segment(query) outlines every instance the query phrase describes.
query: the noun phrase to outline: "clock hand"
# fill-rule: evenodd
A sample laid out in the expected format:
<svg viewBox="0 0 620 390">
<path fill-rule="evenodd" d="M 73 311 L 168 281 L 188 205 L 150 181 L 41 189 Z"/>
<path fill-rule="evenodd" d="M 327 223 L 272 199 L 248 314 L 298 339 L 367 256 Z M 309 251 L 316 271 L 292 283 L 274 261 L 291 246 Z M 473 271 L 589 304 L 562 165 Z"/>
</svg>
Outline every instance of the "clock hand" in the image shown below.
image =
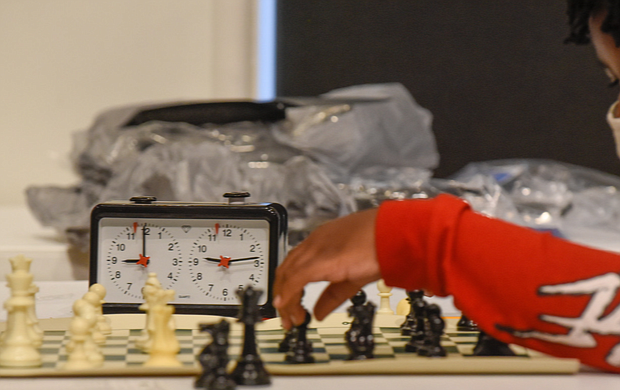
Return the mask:
<svg viewBox="0 0 620 390">
<path fill-rule="evenodd" d="M 250 257 L 233 259 L 229 258 L 228 262 L 236 262 L 240 261 L 255 260 L 260 258 L 257 256 L 253 256 L 255 257 Z M 220 263 L 221 262 L 221 258 L 219 259 L 215 258 L 205 257 L 204 259 L 211 262 L 216 262 Z M 221 256 L 222 258 L 225 256 Z"/>
<path fill-rule="evenodd" d="M 253 257 L 239 258 L 235 259 L 231 259 L 230 262 L 236 262 L 240 261 L 255 260 L 260 258 L 257 256 L 255 256 Z"/>
<path fill-rule="evenodd" d="M 143 251 L 142 252 L 142 256 L 146 256 L 146 234 L 147 236 L 146 229 L 146 223 L 142 228 L 142 239 L 143 237 L 142 247 Z"/>
<path fill-rule="evenodd" d="M 150 262 L 150 257 L 146 257 L 142 256 L 141 257 L 140 259 L 126 259 L 121 261 L 122 263 L 129 264 L 137 264 L 142 265 L 146 267 Z"/>
<path fill-rule="evenodd" d="M 146 236 L 148 235 L 146 226 L 146 222 L 142 228 L 142 248 L 143 250 L 141 254 L 139 254 L 139 259 L 136 263 L 136 264 L 144 266 L 146 268 L 148 265 L 150 258 L 149 256 L 146 256 Z"/>
</svg>

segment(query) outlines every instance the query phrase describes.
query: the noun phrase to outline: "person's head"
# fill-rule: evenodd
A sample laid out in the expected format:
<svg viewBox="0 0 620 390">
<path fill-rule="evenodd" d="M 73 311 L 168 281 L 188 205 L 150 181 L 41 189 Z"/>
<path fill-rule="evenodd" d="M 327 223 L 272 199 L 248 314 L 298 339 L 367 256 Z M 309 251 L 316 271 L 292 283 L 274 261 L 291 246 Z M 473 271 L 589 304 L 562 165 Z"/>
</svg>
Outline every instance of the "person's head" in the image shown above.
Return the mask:
<svg viewBox="0 0 620 390">
<path fill-rule="evenodd" d="M 585 44 L 592 42 L 600 61 L 601 61 L 606 68 L 612 82 L 616 82 L 620 74 L 620 0 L 568 0 L 568 12 L 570 29 L 570 33 L 566 41 L 578 44 Z"/>
<path fill-rule="evenodd" d="M 599 60 L 603 65 L 612 85 L 617 85 L 620 77 L 620 0 L 568 0 L 568 10 L 570 30 L 570 34 L 566 41 L 578 44 L 584 44 L 592 42 Z M 607 118 L 615 136 L 617 153 L 620 157 L 620 105 L 616 101 L 609 112 Z"/>
</svg>

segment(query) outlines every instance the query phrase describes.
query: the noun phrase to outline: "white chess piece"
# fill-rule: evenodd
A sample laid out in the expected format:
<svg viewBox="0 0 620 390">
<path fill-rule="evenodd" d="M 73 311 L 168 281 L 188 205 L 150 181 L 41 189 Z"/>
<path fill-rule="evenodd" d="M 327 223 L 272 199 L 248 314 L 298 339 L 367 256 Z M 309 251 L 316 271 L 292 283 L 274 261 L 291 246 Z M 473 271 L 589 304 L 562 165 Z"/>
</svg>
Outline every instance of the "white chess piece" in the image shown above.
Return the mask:
<svg viewBox="0 0 620 390">
<path fill-rule="evenodd" d="M 70 370 L 77 369 L 85 369 L 97 367 L 97 364 L 89 359 L 88 352 L 86 346 L 87 340 L 89 336 L 90 329 L 88 320 L 82 317 L 76 316 L 71 321 L 69 330 L 71 335 L 71 340 L 70 342 L 72 346 L 71 350 L 68 356 L 67 363 L 62 368 Z"/>
<path fill-rule="evenodd" d="M 152 345 L 149 352 L 149 358 L 144 364 L 144 366 L 151 367 L 179 367 L 183 364 L 178 360 L 177 355 L 180 350 L 180 346 L 175 334 L 174 329 L 171 329 L 169 325 L 174 310 L 174 306 L 157 303 L 151 310 L 151 313 L 154 318 L 155 330 L 152 339 Z M 161 293 L 172 290 L 160 290 Z"/>
<path fill-rule="evenodd" d="M 146 322 L 145 327 L 142 331 L 141 336 L 135 343 L 136 347 L 145 353 L 149 352 L 152 344 L 155 328 L 154 319 L 151 313 L 151 308 L 159 304 L 165 305 L 174 299 L 175 290 L 163 290 L 161 284 L 157 278 L 156 273 L 150 272 L 144 287 L 142 288 L 142 292 L 145 302 L 139 306 L 139 309 L 146 312 Z M 170 315 L 169 326 L 173 331 L 176 329 L 174 318 Z"/>
<path fill-rule="evenodd" d="M 40 347 L 42 344 L 44 336 L 44 331 L 40 328 L 38 319 L 36 315 L 36 301 L 35 296 L 39 291 L 39 287 L 32 283 L 29 289 L 29 294 L 32 298 L 33 303 L 28 309 L 28 321 L 29 325 L 28 327 L 30 336 L 33 342 L 36 347 Z"/>
<path fill-rule="evenodd" d="M 383 314 L 394 315 L 394 311 L 391 309 L 390 302 L 390 298 L 393 294 L 391 292 L 392 288 L 386 285 L 382 278 L 377 283 L 377 287 L 379 291 L 380 303 L 379 309 L 377 310 L 377 314 Z"/>
<path fill-rule="evenodd" d="M 145 327 L 142 331 L 141 337 L 136 342 L 136 347 L 144 352 L 148 352 L 150 350 L 152 339 L 152 335 L 155 329 L 154 318 L 151 309 L 156 305 L 158 292 L 163 290 L 159 287 L 151 285 L 145 285 L 142 289 L 143 296 L 146 301 L 138 308 L 146 312 L 146 316 Z"/>
<path fill-rule="evenodd" d="M 89 291 L 81 298 L 85 301 L 92 306 L 94 316 L 96 320 L 92 329 L 91 332 L 93 340 L 96 344 L 100 345 L 104 344 L 106 340 L 106 336 L 101 332 L 100 327 L 101 320 L 100 317 L 102 317 L 101 310 L 101 300 L 99 295 L 94 292 Z"/>
<path fill-rule="evenodd" d="M 99 309 L 97 314 L 98 318 L 98 327 L 100 332 L 105 335 L 108 335 L 112 333 L 112 330 L 109 319 L 103 315 L 103 310 L 101 305 L 105 303 L 104 299 L 107 293 L 106 289 L 102 284 L 96 283 L 89 287 L 89 291 L 97 294 L 100 298 L 100 302 Z"/>
<path fill-rule="evenodd" d="M 37 341 L 32 339 L 33 330 L 29 312 L 34 305 L 34 299 L 31 293 L 33 275 L 28 272 L 31 260 L 22 256 L 18 256 L 10 259 L 14 272 L 6 276 L 11 293 L 11 297 L 3 304 L 8 312 L 6 328 L 0 348 L 0 366 L 7 367 L 36 367 L 42 364 L 41 355 L 37 348 Z"/>
<path fill-rule="evenodd" d="M 79 299 L 75 301 L 73 306 L 74 318 L 78 317 L 83 319 L 88 326 L 88 331 L 83 343 L 83 347 L 89 361 L 95 366 L 103 365 L 104 357 L 93 337 L 93 331 L 96 326 L 97 318 L 93 306 L 84 299 Z M 66 347 L 67 351 L 72 353 L 77 346 L 71 340 Z"/>
<path fill-rule="evenodd" d="M 411 306 L 408 299 L 406 298 L 402 298 L 397 305 L 396 310 L 396 314 L 398 315 L 407 316 L 411 310 Z"/>
</svg>

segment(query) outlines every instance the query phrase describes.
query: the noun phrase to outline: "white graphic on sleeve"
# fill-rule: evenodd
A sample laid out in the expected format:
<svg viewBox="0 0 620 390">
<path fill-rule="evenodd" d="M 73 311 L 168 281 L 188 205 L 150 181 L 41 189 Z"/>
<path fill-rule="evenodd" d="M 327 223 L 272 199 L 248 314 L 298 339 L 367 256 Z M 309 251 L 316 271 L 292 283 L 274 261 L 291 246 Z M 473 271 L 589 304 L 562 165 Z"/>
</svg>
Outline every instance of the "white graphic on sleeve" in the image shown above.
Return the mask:
<svg viewBox="0 0 620 390">
<path fill-rule="evenodd" d="M 566 327 L 569 333 L 564 334 L 554 334 L 535 331 L 527 331 L 511 330 L 510 333 L 520 338 L 534 338 L 581 348 L 592 348 L 597 346 L 596 340 L 593 336 L 594 333 L 605 335 L 620 335 L 620 307 L 616 307 L 612 312 L 604 316 L 604 312 L 612 302 L 620 286 L 620 276 L 615 273 L 607 273 L 593 278 L 565 284 L 543 286 L 539 289 L 539 293 L 547 295 L 592 295 L 586 307 L 579 317 L 575 318 L 562 317 L 544 314 L 540 316 L 541 320 Z M 617 344 L 610 352 L 605 360 L 612 366 L 620 366 L 620 344 Z"/>
</svg>

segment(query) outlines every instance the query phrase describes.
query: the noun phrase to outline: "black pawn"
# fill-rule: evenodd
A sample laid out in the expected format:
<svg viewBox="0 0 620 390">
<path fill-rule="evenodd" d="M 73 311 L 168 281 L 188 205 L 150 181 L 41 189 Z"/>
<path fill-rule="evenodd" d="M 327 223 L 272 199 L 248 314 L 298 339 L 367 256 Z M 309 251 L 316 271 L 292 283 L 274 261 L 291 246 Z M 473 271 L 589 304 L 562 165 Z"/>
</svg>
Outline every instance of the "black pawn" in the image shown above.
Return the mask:
<svg viewBox="0 0 620 390">
<path fill-rule="evenodd" d="M 446 352 L 441 344 L 441 337 L 443 334 L 445 326 L 445 322 L 441 317 L 441 311 L 439 306 L 435 304 L 431 304 L 426 307 L 427 319 L 424 341 L 417 351 L 419 356 L 434 357 L 446 357 Z"/>
<path fill-rule="evenodd" d="M 457 323 L 457 331 L 475 331 L 479 330 L 478 326 L 473 320 L 469 319 L 466 315 L 462 314 L 462 315 L 458 322 Z"/>
<path fill-rule="evenodd" d="M 270 377 L 258 352 L 255 330 L 255 324 L 261 320 L 259 310 L 258 301 L 263 291 L 253 289 L 251 285 L 238 294 L 242 303 L 239 315 L 239 321 L 244 324 L 244 340 L 243 349 L 231 376 L 236 383 L 240 385 L 266 385 L 271 383 Z"/>
<path fill-rule="evenodd" d="M 295 338 L 295 334 L 294 327 L 293 329 L 286 331 L 284 337 L 278 346 L 278 352 L 288 352 L 291 348 Z"/>
<path fill-rule="evenodd" d="M 411 332 L 411 337 L 409 341 L 405 346 L 405 352 L 417 352 L 419 347 L 423 346 L 425 338 L 426 324 L 426 314 L 427 304 L 424 299 L 420 299 L 415 301 L 411 304 L 414 305 L 415 321 L 415 326 Z"/>
<path fill-rule="evenodd" d="M 312 342 L 307 339 L 307 328 L 311 320 L 311 315 L 306 310 L 306 316 L 304 322 L 294 328 L 290 343 L 290 347 L 285 357 L 285 361 L 288 363 L 298 364 L 305 363 L 314 363 L 315 359 L 312 355 L 313 349 Z"/>
<path fill-rule="evenodd" d="M 404 322 L 400 326 L 401 331 L 401 335 L 407 336 L 411 335 L 413 330 L 416 326 L 415 303 L 418 300 L 422 300 L 424 294 L 422 290 L 414 290 L 412 291 L 407 291 L 407 300 L 410 306 L 410 310 L 406 317 Z"/>
<path fill-rule="evenodd" d="M 485 332 L 481 331 L 480 332 L 477 343 L 473 351 L 473 356 L 517 356 L 510 348 L 507 344 L 492 337 L 488 335 Z"/>
<path fill-rule="evenodd" d="M 348 308 L 348 314 L 353 317 L 350 329 L 345 333 L 345 340 L 350 353 L 348 360 L 357 360 L 370 359 L 374 358 L 374 337 L 372 329 L 376 306 L 371 302 L 366 302 L 366 295 L 364 291 L 360 290 L 351 300 L 354 305 Z"/>
</svg>

